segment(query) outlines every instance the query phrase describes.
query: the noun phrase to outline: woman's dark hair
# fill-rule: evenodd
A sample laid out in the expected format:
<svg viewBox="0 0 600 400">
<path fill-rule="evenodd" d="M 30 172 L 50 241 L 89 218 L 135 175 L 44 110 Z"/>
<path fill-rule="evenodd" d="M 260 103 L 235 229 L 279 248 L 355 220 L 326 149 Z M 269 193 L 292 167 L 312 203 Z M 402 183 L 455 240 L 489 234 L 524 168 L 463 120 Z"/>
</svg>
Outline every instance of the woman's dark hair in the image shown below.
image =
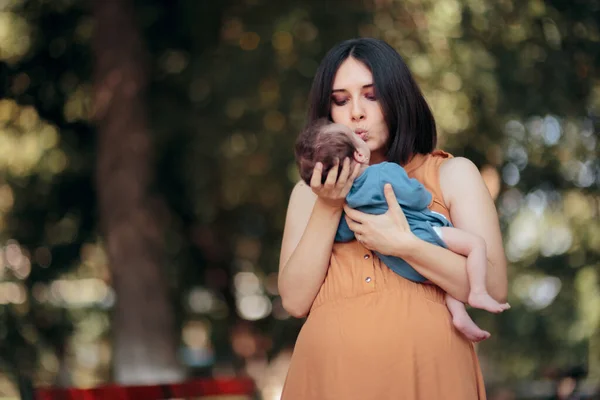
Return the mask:
<svg viewBox="0 0 600 400">
<path fill-rule="evenodd" d="M 295 156 L 300 176 L 309 186 L 311 180 L 314 168 L 317 162 L 323 163 L 322 176 L 322 184 L 326 179 L 329 171 L 334 165 L 337 159 L 341 162 L 348 157 L 352 160 L 356 147 L 350 138 L 341 131 L 333 129 L 327 130 L 328 126 L 331 126 L 331 122 L 326 119 L 319 119 L 309 124 L 298 136 L 295 147 Z M 338 178 L 341 171 L 341 167 L 338 171 Z"/>
<path fill-rule="evenodd" d="M 365 64 L 373 74 L 375 93 L 382 108 L 383 114 L 388 126 L 390 135 L 387 151 L 387 160 L 404 166 L 416 153 L 427 154 L 434 150 L 437 142 L 437 137 L 435 121 L 431 111 L 421 91 L 404 61 L 395 49 L 382 40 L 370 38 L 359 38 L 345 41 L 332 48 L 323 59 L 316 73 L 311 90 L 308 123 L 324 118 L 331 120 L 330 112 L 333 83 L 337 70 L 344 61 L 351 57 Z"/>
</svg>

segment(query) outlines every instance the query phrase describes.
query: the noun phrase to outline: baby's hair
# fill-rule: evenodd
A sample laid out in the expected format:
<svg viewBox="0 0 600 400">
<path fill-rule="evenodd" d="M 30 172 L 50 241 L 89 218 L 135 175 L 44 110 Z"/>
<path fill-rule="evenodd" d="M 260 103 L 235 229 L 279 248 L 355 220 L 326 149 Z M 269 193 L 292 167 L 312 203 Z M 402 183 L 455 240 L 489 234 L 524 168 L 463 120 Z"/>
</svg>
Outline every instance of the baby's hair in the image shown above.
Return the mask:
<svg viewBox="0 0 600 400">
<path fill-rule="evenodd" d="M 336 158 L 341 164 L 346 157 L 353 159 L 356 148 L 353 142 L 347 135 L 340 131 L 335 129 L 326 129 L 333 124 L 329 121 L 324 119 L 320 119 L 308 125 L 299 135 L 295 147 L 295 156 L 301 178 L 309 185 L 311 180 L 314 168 L 317 162 L 323 163 L 322 180 L 323 184 L 330 170 L 335 164 Z M 341 167 L 338 172 L 338 176 L 341 171 Z"/>
</svg>

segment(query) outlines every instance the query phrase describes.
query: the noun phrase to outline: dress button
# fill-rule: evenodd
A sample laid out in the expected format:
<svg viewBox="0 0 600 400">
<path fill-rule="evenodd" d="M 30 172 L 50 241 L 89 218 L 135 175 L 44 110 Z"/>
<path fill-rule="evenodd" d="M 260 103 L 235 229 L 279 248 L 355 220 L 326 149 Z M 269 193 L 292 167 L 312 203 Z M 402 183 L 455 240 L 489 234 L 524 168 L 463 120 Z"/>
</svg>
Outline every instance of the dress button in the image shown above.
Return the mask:
<svg viewBox="0 0 600 400">
<path fill-rule="evenodd" d="M 369 254 L 365 254 L 364 257 L 365 261 L 366 260 L 370 258 L 370 255 Z"/>
<path fill-rule="evenodd" d="M 369 283 L 371 282 L 371 277 L 366 277 L 365 280 L 368 284 Z"/>
</svg>

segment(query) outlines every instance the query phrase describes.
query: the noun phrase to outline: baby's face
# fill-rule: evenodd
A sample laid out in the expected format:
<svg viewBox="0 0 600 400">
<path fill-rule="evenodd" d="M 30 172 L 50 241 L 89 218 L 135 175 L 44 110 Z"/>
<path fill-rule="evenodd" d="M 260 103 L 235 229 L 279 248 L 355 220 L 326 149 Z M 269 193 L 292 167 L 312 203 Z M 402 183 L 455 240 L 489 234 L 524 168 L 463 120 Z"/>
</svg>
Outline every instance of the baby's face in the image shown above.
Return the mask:
<svg viewBox="0 0 600 400">
<path fill-rule="evenodd" d="M 359 135 L 355 133 L 348 127 L 346 125 L 333 123 L 325 128 L 327 132 L 340 132 L 344 134 L 349 137 L 352 141 L 356 148 L 355 157 L 355 161 L 362 163 L 368 163 L 370 159 L 370 150 L 367 144 Z"/>
</svg>

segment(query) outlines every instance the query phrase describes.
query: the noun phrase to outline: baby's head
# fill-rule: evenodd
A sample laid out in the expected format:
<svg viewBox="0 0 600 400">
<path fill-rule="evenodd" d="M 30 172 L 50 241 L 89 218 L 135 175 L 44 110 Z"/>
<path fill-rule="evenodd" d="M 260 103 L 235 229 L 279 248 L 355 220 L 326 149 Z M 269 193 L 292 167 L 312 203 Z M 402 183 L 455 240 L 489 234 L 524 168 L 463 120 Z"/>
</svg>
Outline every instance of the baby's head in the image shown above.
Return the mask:
<svg viewBox="0 0 600 400">
<path fill-rule="evenodd" d="M 301 178 L 309 185 L 316 163 L 320 161 L 323 165 L 322 180 L 324 182 L 330 169 L 335 165 L 337 159 L 341 164 L 346 158 L 364 165 L 364 167 L 368 166 L 370 155 L 370 151 L 366 143 L 347 126 L 340 124 L 336 124 L 326 120 L 321 119 L 309 125 L 300 134 L 296 143 L 295 150 L 295 155 Z M 338 176 L 341 171 L 341 167 L 338 172 Z"/>
</svg>

